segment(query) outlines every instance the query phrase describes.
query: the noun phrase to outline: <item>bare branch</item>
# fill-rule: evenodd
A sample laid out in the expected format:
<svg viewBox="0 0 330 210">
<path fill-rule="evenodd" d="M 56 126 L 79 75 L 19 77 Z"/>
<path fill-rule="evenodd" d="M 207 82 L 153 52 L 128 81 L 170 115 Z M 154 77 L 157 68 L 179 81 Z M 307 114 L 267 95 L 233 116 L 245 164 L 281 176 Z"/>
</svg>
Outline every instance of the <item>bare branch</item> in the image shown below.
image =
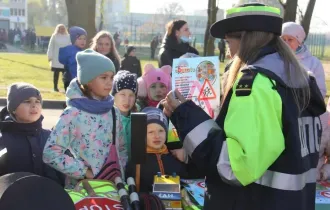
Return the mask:
<svg viewBox="0 0 330 210">
<path fill-rule="evenodd" d="M 286 7 L 286 3 L 283 2 L 283 0 L 278 0 L 278 1 L 285 10 Z"/>
<path fill-rule="evenodd" d="M 297 6 L 297 12 L 299 16 L 299 20 L 300 22 L 301 23 L 304 17 L 304 14 L 300 6 L 298 4 Z"/>
</svg>

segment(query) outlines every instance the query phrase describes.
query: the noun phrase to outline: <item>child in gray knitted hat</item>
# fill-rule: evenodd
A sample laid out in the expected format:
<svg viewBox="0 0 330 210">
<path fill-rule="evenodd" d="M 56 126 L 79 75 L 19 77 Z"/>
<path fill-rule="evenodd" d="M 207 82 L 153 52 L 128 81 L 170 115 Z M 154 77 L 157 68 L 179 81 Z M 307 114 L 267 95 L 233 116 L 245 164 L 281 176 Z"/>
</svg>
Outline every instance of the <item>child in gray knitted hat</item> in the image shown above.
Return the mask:
<svg viewBox="0 0 330 210">
<path fill-rule="evenodd" d="M 8 151 L 4 155 L 0 156 L 0 176 L 10 173 L 19 172 L 29 172 L 52 179 L 58 183 L 64 185 L 64 176 L 55 170 L 43 163 L 42 158 L 43 149 L 47 139 L 51 132 L 42 128 L 42 122 L 43 118 L 41 114 L 42 110 L 42 98 L 39 90 L 32 85 L 27 83 L 14 83 L 8 88 L 7 103 L 7 107 L 3 108 L 0 113 L 0 151 Z"/>
</svg>

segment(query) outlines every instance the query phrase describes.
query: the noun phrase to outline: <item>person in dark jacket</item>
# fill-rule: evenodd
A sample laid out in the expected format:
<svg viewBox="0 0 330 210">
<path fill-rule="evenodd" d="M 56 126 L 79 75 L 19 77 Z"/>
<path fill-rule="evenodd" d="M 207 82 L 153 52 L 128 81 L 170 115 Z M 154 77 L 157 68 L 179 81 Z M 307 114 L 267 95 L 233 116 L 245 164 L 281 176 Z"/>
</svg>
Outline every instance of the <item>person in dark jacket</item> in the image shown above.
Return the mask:
<svg viewBox="0 0 330 210">
<path fill-rule="evenodd" d="M 289 210 L 293 209 L 306 210 L 315 210 L 316 171 L 319 155 L 319 142 L 322 132 L 321 120 L 319 116 L 325 112 L 325 105 L 320 91 L 317 86 L 315 78 L 309 75 L 301 65 L 293 53 L 280 37 L 281 33 L 282 21 L 279 9 L 256 3 L 240 5 L 227 10 L 227 19 L 216 22 L 209 31 L 214 38 L 226 38 L 229 33 L 241 32 L 240 44 L 230 70 L 220 113 L 215 122 L 199 107 L 190 101 L 186 101 L 176 89 L 176 100 L 171 91 L 163 103 L 164 111 L 175 127 L 187 153 L 196 164 L 198 170 L 206 174 L 206 192 L 204 206 L 205 210 L 221 209 L 226 210 Z"/>
<path fill-rule="evenodd" d="M 220 39 L 220 41 L 218 43 L 219 54 L 219 58 L 220 62 L 224 62 L 225 58 L 226 50 L 226 44 L 224 39 Z"/>
<path fill-rule="evenodd" d="M 116 72 L 118 72 L 120 69 L 120 63 L 121 59 L 116 47 L 115 42 L 111 34 L 107 31 L 99 31 L 94 37 L 91 44 L 91 49 L 95 50 L 95 51 L 100 53 L 104 55 L 110 59 L 113 63 L 115 67 Z"/>
<path fill-rule="evenodd" d="M 42 159 L 42 154 L 45 143 L 51 132 L 42 128 L 42 124 L 43 116 L 41 115 L 42 107 L 42 99 L 39 91 L 32 85 L 25 83 L 16 83 L 11 85 L 8 91 L 7 103 L 7 107 L 3 108 L 0 114 L 0 151 L 4 149 L 8 152 L 0 157 L 0 176 L 10 173 L 21 172 L 28 172 L 49 178 L 64 186 L 64 177 L 61 173 L 56 171 L 45 164 Z"/>
<path fill-rule="evenodd" d="M 163 66 L 168 65 L 172 66 L 173 62 L 173 59 L 178 58 L 187 53 L 193 53 L 199 56 L 199 52 L 194 48 L 189 45 L 189 38 L 191 34 L 187 22 L 183 20 L 176 20 L 169 22 L 167 25 L 167 30 L 160 48 L 159 55 L 159 67 Z"/>
<path fill-rule="evenodd" d="M 139 59 L 137 59 L 136 54 L 136 48 L 133 46 L 129 46 L 127 49 L 127 51 L 124 56 L 124 58 L 121 62 L 121 70 L 127 70 L 133 73 L 137 74 L 137 77 L 141 77 L 142 75 L 141 64 Z"/>
<path fill-rule="evenodd" d="M 141 165 L 141 179 L 140 192 L 152 192 L 152 187 L 155 175 L 159 172 L 163 175 L 172 175 L 173 173 L 177 174 L 181 178 L 202 178 L 195 169 L 194 165 L 187 159 L 183 160 L 189 164 L 183 163 L 170 153 L 165 145 L 168 127 L 168 122 L 166 117 L 160 109 L 153 107 L 147 107 L 141 111 L 147 114 L 147 121 L 148 125 L 147 130 L 147 158 L 145 163 Z M 135 166 L 132 162 L 128 162 L 126 169 L 126 177 L 135 177 Z"/>
<path fill-rule="evenodd" d="M 153 60 L 155 56 L 155 53 L 159 43 L 158 38 L 156 35 L 152 40 L 150 44 L 151 52 L 151 59 Z"/>
</svg>

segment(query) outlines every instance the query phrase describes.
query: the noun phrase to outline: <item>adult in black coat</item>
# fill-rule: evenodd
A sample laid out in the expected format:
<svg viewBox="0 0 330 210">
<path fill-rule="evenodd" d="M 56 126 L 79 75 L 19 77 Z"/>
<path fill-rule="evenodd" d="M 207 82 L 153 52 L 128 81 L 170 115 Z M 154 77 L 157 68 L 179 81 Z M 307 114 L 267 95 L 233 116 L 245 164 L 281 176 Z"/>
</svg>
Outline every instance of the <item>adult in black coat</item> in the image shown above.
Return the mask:
<svg viewBox="0 0 330 210">
<path fill-rule="evenodd" d="M 139 59 L 137 59 L 136 54 L 136 48 L 133 46 L 129 46 L 125 55 L 124 54 L 124 58 L 121 63 L 121 70 L 127 70 L 133 73 L 137 74 L 137 77 L 141 77 L 142 75 L 141 64 Z"/>
<path fill-rule="evenodd" d="M 168 65 L 172 66 L 173 62 L 173 59 L 178 58 L 187 53 L 193 53 L 199 56 L 199 52 L 194 48 L 189 45 L 189 38 L 191 34 L 187 22 L 183 20 L 176 20 L 169 22 L 167 25 L 167 30 L 160 48 L 159 55 L 159 67 L 163 66 Z"/>
<path fill-rule="evenodd" d="M 6 148 L 7 152 L 0 157 L 0 176 L 11 173 L 20 172 L 28 172 L 49 178 L 64 186 L 65 177 L 59 172 L 45 164 L 42 159 L 42 154 L 44 146 L 50 134 L 50 130 L 46 130 L 42 128 L 42 123 L 43 117 L 41 116 L 36 122 L 30 123 L 21 123 L 14 121 L 7 111 L 7 106 L 0 111 L 0 151 Z"/>
</svg>

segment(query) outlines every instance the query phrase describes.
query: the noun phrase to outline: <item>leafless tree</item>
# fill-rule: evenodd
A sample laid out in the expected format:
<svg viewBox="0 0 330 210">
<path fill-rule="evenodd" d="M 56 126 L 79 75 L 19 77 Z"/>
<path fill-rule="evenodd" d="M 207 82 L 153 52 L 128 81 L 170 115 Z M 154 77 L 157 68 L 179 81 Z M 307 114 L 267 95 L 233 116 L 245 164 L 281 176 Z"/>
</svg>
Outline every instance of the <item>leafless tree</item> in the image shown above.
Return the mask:
<svg viewBox="0 0 330 210">
<path fill-rule="evenodd" d="M 87 31 L 88 35 L 88 41 L 96 34 L 95 17 L 96 4 L 96 0 L 66 0 L 66 4 L 68 13 L 68 23 L 69 27 L 74 26 L 78 26 L 82 27 Z"/>
<path fill-rule="evenodd" d="M 214 55 L 215 46 L 214 45 L 214 41 L 215 39 L 211 36 L 210 35 L 209 31 L 211 26 L 215 21 L 216 23 L 216 17 L 218 9 L 216 2 L 216 0 L 208 0 L 208 7 L 207 11 L 208 17 L 207 25 L 204 38 L 204 56 L 210 56 Z"/>
</svg>

